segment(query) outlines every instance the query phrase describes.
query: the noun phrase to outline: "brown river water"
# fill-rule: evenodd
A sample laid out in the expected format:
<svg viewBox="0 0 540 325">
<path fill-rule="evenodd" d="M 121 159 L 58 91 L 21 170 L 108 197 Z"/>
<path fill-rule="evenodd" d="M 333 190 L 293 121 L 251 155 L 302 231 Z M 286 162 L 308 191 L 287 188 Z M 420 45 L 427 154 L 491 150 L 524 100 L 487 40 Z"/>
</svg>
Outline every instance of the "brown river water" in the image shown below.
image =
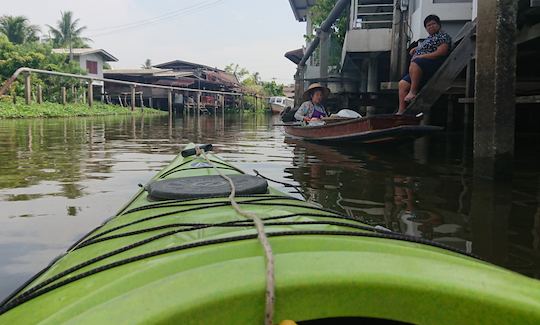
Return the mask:
<svg viewBox="0 0 540 325">
<path fill-rule="evenodd" d="M 407 234 L 427 238 L 471 252 L 491 262 L 532 277 L 540 278 L 540 140 L 539 134 L 518 134 L 512 183 L 498 184 L 473 177 L 471 140 L 460 133 L 441 133 L 400 146 L 367 148 L 356 145 L 333 147 L 285 138 L 282 127 L 272 125 L 279 121 L 270 115 L 242 114 L 177 118 L 170 125 L 167 117 L 107 117 L 62 119 L 0 120 L 0 300 L 69 247 L 75 241 L 118 211 L 138 189 L 167 164 L 189 142 L 214 144 L 217 154 L 252 175 L 253 169 L 270 178 L 298 186 L 307 199 L 323 206 L 357 218 L 369 224 L 378 225 Z M 302 197 L 293 188 L 271 183 L 274 187 L 298 197 Z"/>
</svg>

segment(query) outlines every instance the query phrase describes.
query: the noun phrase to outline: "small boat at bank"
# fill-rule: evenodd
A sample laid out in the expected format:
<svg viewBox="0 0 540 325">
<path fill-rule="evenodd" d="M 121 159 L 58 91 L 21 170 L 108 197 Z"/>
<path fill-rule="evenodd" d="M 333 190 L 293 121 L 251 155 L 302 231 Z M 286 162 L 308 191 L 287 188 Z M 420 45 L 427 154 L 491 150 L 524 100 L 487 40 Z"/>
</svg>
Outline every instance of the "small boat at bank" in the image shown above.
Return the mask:
<svg viewBox="0 0 540 325">
<path fill-rule="evenodd" d="M 214 155 L 208 154 L 208 159 L 193 155 L 194 147 L 190 146 L 160 172 L 116 215 L 78 241 L 64 254 L 7 298 L 0 306 L 0 324 L 141 324 L 262 324 L 265 310 L 265 258 L 252 221 L 238 214 L 227 197 L 230 189 L 214 167 L 232 178 L 237 189 L 237 202 L 242 208 L 258 215 L 264 222 L 264 230 L 272 247 L 275 264 L 275 284 L 274 325 L 288 319 L 303 324 L 377 323 L 382 324 L 540 324 L 540 282 L 482 261 L 456 249 L 435 242 L 391 232 L 381 227 L 374 227 L 285 194 L 269 186 L 264 178 L 248 175 Z"/>
<path fill-rule="evenodd" d="M 281 96 L 275 96 L 269 98 L 269 104 L 271 108 L 273 114 L 279 114 L 287 107 L 293 107 L 294 105 L 294 100 L 290 98 Z"/>
<path fill-rule="evenodd" d="M 357 143 L 372 144 L 378 144 L 392 142 L 399 142 L 406 141 L 427 135 L 443 129 L 442 127 L 424 125 L 420 125 L 421 117 L 406 115 L 384 114 L 358 118 L 326 118 L 323 122 L 313 125 L 302 125 L 298 123 L 284 124 L 286 134 L 292 137 L 310 141 L 329 142 L 353 141 Z"/>
</svg>

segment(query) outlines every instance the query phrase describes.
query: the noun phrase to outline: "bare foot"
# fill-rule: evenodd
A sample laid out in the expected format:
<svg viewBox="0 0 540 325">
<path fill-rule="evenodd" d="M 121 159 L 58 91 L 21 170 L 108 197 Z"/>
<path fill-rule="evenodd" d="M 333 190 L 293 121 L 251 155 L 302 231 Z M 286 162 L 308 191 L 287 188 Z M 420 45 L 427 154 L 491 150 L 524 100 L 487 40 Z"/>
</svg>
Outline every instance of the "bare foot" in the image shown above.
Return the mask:
<svg viewBox="0 0 540 325">
<path fill-rule="evenodd" d="M 410 102 L 416 97 L 416 93 L 409 92 L 405 98 L 404 99 L 405 102 Z"/>
</svg>

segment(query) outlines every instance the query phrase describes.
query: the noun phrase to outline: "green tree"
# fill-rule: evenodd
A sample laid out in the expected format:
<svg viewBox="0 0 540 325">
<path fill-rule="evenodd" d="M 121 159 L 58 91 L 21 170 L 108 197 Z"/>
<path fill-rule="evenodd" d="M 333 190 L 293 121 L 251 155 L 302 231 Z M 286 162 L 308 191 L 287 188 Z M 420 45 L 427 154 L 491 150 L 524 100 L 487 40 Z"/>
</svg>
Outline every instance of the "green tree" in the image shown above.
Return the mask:
<svg viewBox="0 0 540 325">
<path fill-rule="evenodd" d="M 262 85 L 265 92 L 268 96 L 284 96 L 284 85 L 282 84 L 278 84 L 274 81 L 268 82 L 264 82 L 263 80 Z"/>
<path fill-rule="evenodd" d="M 70 55 L 69 56 L 71 61 L 73 58 L 73 48 L 80 48 L 89 47 L 87 43 L 92 40 L 81 35 L 88 28 L 85 26 L 78 27 L 80 19 L 74 19 L 73 12 L 69 11 L 66 12 L 61 12 L 61 19 L 57 21 L 56 27 L 49 25 L 47 25 L 52 36 L 53 46 L 56 48 L 60 47 L 64 48 L 68 46 Z"/>
<path fill-rule="evenodd" d="M 5 15 L 0 18 L 0 33 L 5 34 L 9 41 L 15 44 L 23 44 L 23 43 L 36 41 L 39 39 L 37 35 L 40 30 L 39 26 L 35 25 L 31 25 L 26 17 L 22 16 L 13 16 Z"/>
<path fill-rule="evenodd" d="M 311 18 L 313 25 L 315 29 L 320 27 L 323 22 L 324 22 L 335 5 L 338 0 L 317 0 L 314 6 L 309 9 L 309 14 Z M 346 9 L 333 25 L 331 29 L 333 33 L 336 37 L 341 47 L 343 45 L 347 28 L 347 18 L 348 14 Z M 313 35 L 307 35 L 307 37 L 310 41 L 313 37 Z"/>
<path fill-rule="evenodd" d="M 238 64 L 231 63 L 225 67 L 224 71 L 234 74 L 238 79 L 240 81 L 244 80 L 247 75 L 249 75 L 249 71 L 246 69 L 245 68 L 241 68 Z"/>
<path fill-rule="evenodd" d="M 5 36 L 0 34 L 0 81 L 8 79 L 19 67 L 26 67 L 45 70 L 64 72 L 78 74 L 86 73 L 80 67 L 78 63 L 72 61 L 66 62 L 66 55 L 58 54 L 53 53 L 50 45 L 37 42 L 21 44 L 13 44 Z M 58 96 L 60 87 L 64 86 L 68 87 L 74 84 L 78 84 L 78 80 L 36 74 L 31 78 L 34 85 L 41 84 L 44 88 L 44 92 L 52 95 L 50 96 Z M 13 90 L 17 95 L 23 95 L 22 84 L 16 82 Z"/>
</svg>

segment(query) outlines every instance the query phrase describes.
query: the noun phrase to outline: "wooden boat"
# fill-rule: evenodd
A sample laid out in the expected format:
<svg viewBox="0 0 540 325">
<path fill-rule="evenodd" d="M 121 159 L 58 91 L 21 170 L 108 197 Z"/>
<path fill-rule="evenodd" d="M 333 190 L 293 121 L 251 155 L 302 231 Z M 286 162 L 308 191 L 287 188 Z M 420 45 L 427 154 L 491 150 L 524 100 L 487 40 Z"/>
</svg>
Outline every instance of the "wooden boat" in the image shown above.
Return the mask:
<svg viewBox="0 0 540 325">
<path fill-rule="evenodd" d="M 310 141 L 324 141 L 329 142 L 352 141 L 359 143 L 372 144 L 378 143 L 399 142 L 414 139 L 444 129 L 436 126 L 420 125 L 421 117 L 406 115 L 400 115 L 386 114 L 352 119 L 348 118 L 324 118 L 324 125 L 300 125 L 299 123 L 285 124 L 285 133 L 289 136 Z"/>
<path fill-rule="evenodd" d="M 269 104 L 271 108 L 273 114 L 279 114 L 287 107 L 293 107 L 294 105 L 294 100 L 286 97 L 278 96 L 274 96 L 276 97 L 270 97 L 269 100 Z"/>
<path fill-rule="evenodd" d="M 234 210 L 228 197 L 230 188 L 211 165 L 233 178 L 237 188 L 237 202 L 242 208 L 257 214 L 264 222 L 264 229 L 272 247 L 275 264 L 275 300 L 273 325 L 289 319 L 301 325 L 320 324 L 540 324 L 540 282 L 477 259 L 452 247 L 370 226 L 353 219 L 289 196 L 270 187 L 263 178 L 248 175 L 214 155 L 207 154 L 211 164 L 200 156 L 178 157 L 157 175 L 115 216 L 89 233 L 0 304 L 0 324 L 263 324 L 265 299 L 265 259 L 253 222 Z"/>
</svg>

